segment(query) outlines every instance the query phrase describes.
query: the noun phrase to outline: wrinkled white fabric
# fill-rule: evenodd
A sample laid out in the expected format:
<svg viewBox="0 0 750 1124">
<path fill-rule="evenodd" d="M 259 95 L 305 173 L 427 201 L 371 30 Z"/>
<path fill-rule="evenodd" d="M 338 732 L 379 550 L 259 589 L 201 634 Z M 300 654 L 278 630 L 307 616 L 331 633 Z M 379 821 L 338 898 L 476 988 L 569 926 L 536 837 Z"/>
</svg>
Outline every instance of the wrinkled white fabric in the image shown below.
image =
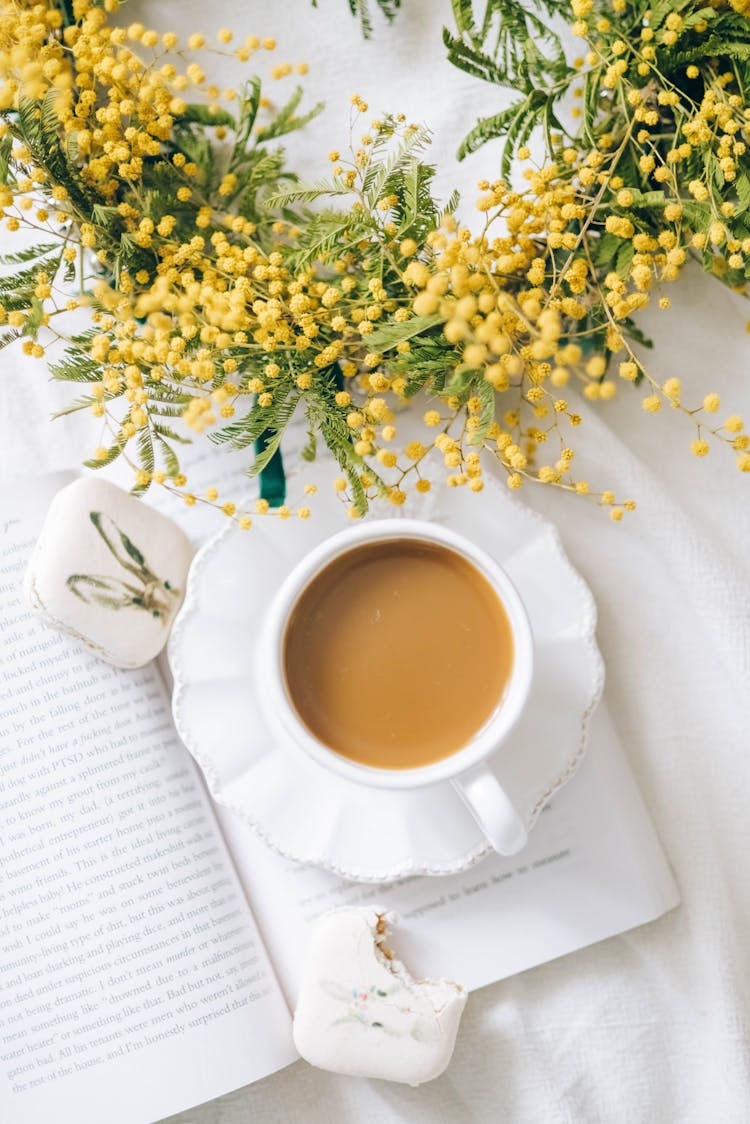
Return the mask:
<svg viewBox="0 0 750 1124">
<path fill-rule="evenodd" d="M 573 435 L 590 480 L 638 500 L 638 510 L 617 527 L 593 504 L 539 488 L 525 491 L 527 501 L 557 523 L 571 557 L 594 590 L 600 609 L 599 641 L 607 663 L 609 707 L 676 873 L 684 900 L 679 910 L 643 928 L 483 990 L 470 998 L 452 1064 L 442 1078 L 419 1089 L 341 1078 L 299 1064 L 255 1085 L 174 1118 L 175 1124 L 385 1122 L 483 1124 L 739 1124 L 750 1119 L 747 944 L 750 937 L 750 761 L 747 740 L 750 712 L 750 477 L 736 471 L 731 453 L 714 447 L 705 462 L 690 457 L 691 426 L 678 412 L 644 415 L 639 391 L 623 384 L 616 401 L 586 411 L 586 424 Z M 373 113 L 390 108 L 432 125 L 441 190 L 460 185 L 469 210 L 476 178 L 497 176 L 498 148 L 489 146 L 461 167 L 453 160 L 457 142 L 478 117 L 503 105 L 500 92 L 452 69 L 445 60 L 439 31 L 450 19 L 449 0 L 406 0 L 398 21 L 364 45 L 343 0 L 321 0 L 317 12 L 304 0 L 200 3 L 195 0 L 132 1 L 123 14 L 163 29 L 214 31 L 225 24 L 241 34 L 276 35 L 279 60 L 310 62 L 309 99 L 326 98 L 326 116 L 288 144 L 293 164 L 309 179 L 324 173 L 328 150 L 346 147 L 350 94 L 367 97 Z M 750 305 L 696 271 L 671 288 L 672 309 L 647 313 L 642 323 L 660 337 L 649 363 L 659 378 L 681 377 L 688 401 L 714 390 L 722 396 L 722 416 L 736 412 L 750 418 L 749 344 L 745 329 Z M 2 357 L 1 471 L 35 472 L 70 464 L 68 428 L 45 417 L 68 393 L 45 382 L 43 366 L 6 351 Z M 223 84 L 237 80 L 239 65 L 220 66 L 207 54 L 206 70 Z"/>
</svg>

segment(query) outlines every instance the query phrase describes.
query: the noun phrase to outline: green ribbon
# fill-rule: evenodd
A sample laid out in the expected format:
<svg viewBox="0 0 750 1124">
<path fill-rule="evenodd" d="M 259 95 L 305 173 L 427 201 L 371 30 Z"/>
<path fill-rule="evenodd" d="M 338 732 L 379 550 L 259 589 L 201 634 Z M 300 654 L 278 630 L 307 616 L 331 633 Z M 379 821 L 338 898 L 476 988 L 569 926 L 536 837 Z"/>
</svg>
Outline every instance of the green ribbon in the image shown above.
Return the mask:
<svg viewBox="0 0 750 1124">
<path fill-rule="evenodd" d="M 73 9 L 73 0 L 58 0 L 58 6 L 61 11 L 63 19 L 63 27 L 71 26 L 76 23 L 76 19 Z"/>
<path fill-rule="evenodd" d="M 286 497 L 286 478 L 281 450 L 277 449 L 266 466 L 260 471 L 260 496 L 269 503 L 269 507 L 278 507 L 284 504 Z M 343 375 L 337 363 L 327 370 L 331 377 L 334 394 L 339 391 L 343 390 L 344 384 Z M 256 457 L 261 455 L 268 446 L 271 436 L 270 430 L 265 430 L 255 442 L 255 451 Z"/>
<path fill-rule="evenodd" d="M 284 504 L 286 496 L 286 479 L 281 450 L 277 449 L 267 464 L 260 472 L 260 496 L 269 503 L 269 507 L 279 507 Z M 265 430 L 255 442 L 255 450 L 256 456 L 261 455 L 267 447 L 270 439 L 270 431 Z"/>
</svg>

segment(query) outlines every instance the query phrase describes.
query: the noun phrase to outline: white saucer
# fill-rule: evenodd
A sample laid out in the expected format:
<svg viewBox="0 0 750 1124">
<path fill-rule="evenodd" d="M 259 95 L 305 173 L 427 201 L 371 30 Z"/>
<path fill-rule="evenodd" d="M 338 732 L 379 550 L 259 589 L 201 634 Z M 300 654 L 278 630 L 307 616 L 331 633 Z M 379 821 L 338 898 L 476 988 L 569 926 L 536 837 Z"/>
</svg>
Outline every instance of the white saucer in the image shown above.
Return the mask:
<svg viewBox="0 0 750 1124">
<path fill-rule="evenodd" d="M 192 566 L 185 600 L 170 640 L 169 653 L 175 684 L 172 712 L 181 738 L 201 767 L 215 801 L 236 810 L 272 847 L 296 861 L 322 866 L 348 879 L 379 882 L 416 874 L 445 875 L 466 869 L 486 854 L 490 847 L 450 782 L 404 792 L 373 789 L 338 777 L 307 758 L 295 746 L 275 743 L 263 722 L 253 679 L 254 644 L 266 606 L 290 568 L 318 542 L 348 525 L 348 517 L 332 486 L 339 469 L 326 462 L 304 471 L 304 480 L 318 484 L 318 493 L 306 500 L 313 512 L 309 521 L 257 517 L 251 530 L 243 533 L 230 523 L 199 552 Z M 596 610 L 591 592 L 565 556 L 555 528 L 515 501 L 493 480 L 478 495 L 441 486 L 424 496 L 411 495 L 407 515 L 444 523 L 475 541 L 499 561 L 511 577 L 526 604 L 535 640 L 535 677 L 527 708 L 506 744 L 491 764 L 530 830 L 552 793 L 573 776 L 585 752 L 588 721 L 603 691 L 603 663 L 595 641 Z"/>
</svg>

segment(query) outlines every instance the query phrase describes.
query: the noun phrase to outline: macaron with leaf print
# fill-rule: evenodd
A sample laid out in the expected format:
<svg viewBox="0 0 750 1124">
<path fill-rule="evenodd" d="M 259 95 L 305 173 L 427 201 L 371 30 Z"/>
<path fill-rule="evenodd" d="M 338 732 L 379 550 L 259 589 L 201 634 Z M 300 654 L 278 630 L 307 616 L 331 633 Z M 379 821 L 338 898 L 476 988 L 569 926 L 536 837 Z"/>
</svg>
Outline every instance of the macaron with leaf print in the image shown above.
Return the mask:
<svg viewBox="0 0 750 1124">
<path fill-rule="evenodd" d="M 344 1074 L 385 1079 L 417 1086 L 442 1074 L 450 1061 L 468 993 L 457 983 L 444 980 L 419 980 L 412 977 L 386 943 L 393 917 L 377 907 L 347 907 L 324 914 L 312 926 L 301 976 L 293 1029 L 296 1048 L 306 1060 L 317 1067 Z"/>
<path fill-rule="evenodd" d="M 163 649 L 184 594 L 193 548 L 185 535 L 173 522 L 109 481 L 85 477 L 60 490 L 51 504 L 27 570 L 24 587 L 27 602 L 46 624 L 71 634 L 111 664 L 125 668 L 139 667 L 154 658 Z"/>
</svg>

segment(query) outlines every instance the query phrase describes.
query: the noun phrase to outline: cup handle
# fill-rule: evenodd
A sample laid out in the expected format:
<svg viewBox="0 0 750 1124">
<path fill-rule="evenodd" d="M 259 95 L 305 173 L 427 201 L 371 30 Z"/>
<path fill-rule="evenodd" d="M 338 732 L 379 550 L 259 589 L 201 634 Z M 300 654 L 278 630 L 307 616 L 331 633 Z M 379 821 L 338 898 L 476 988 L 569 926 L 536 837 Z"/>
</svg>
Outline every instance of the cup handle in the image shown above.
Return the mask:
<svg viewBox="0 0 750 1124">
<path fill-rule="evenodd" d="M 502 855 L 512 855 L 521 850 L 527 842 L 528 834 L 522 820 L 494 774 L 484 766 L 479 766 L 463 774 L 451 782 L 471 812 L 474 818 L 495 850 Z"/>
</svg>

